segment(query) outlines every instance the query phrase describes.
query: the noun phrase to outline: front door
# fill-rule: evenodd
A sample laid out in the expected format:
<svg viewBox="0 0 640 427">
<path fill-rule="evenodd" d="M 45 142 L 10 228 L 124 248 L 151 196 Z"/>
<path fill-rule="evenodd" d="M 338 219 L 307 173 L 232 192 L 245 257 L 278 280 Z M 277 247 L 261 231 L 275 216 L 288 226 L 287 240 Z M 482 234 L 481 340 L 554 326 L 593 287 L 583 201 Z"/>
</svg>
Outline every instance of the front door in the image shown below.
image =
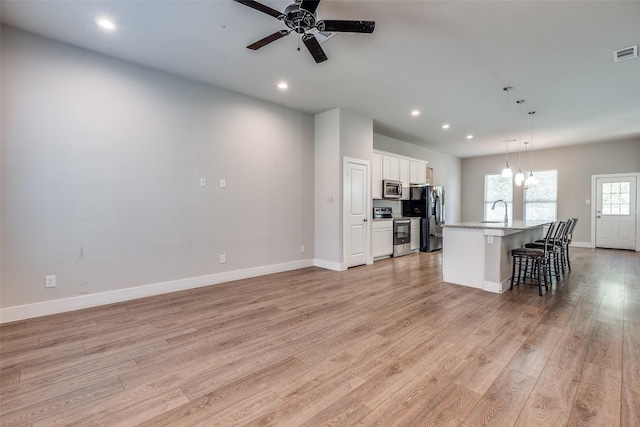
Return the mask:
<svg viewBox="0 0 640 427">
<path fill-rule="evenodd" d="M 636 235 L 636 229 L 635 225 L 636 219 L 635 209 L 636 205 L 636 176 L 620 176 L 596 179 L 596 247 L 622 249 L 635 249 Z"/>
<path fill-rule="evenodd" d="M 370 210 L 369 205 L 369 169 L 368 162 L 355 159 L 345 159 L 343 164 L 344 168 L 343 186 L 344 194 L 344 219 L 345 223 L 344 232 L 344 245 L 346 261 L 348 267 L 366 264 L 368 259 L 369 253 L 370 232 L 368 219 Z"/>
</svg>

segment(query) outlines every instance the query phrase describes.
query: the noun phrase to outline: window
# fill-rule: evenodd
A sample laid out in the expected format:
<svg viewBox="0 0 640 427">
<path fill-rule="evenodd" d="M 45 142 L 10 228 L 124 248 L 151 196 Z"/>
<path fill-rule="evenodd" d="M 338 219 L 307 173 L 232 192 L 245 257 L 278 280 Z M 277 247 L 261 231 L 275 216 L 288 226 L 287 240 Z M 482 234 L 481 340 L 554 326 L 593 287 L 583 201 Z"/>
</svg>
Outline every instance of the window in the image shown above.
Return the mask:
<svg viewBox="0 0 640 427">
<path fill-rule="evenodd" d="M 525 189 L 524 194 L 524 220 L 544 220 L 555 221 L 557 217 L 557 170 L 547 170 L 545 171 L 534 171 L 533 174 L 539 183 L 535 186 Z"/>
<path fill-rule="evenodd" d="M 615 183 L 603 183 L 602 188 L 602 215 L 629 215 L 630 211 L 630 182 L 617 182 Z"/>
<path fill-rule="evenodd" d="M 507 204 L 507 212 L 508 218 L 512 219 L 512 198 L 513 190 L 511 178 L 504 178 L 499 174 L 489 174 L 485 176 L 484 201 L 484 220 L 503 220 L 505 216 L 504 208 L 504 204 L 500 203 L 497 204 L 493 211 L 491 208 L 496 200 L 504 200 Z"/>
</svg>

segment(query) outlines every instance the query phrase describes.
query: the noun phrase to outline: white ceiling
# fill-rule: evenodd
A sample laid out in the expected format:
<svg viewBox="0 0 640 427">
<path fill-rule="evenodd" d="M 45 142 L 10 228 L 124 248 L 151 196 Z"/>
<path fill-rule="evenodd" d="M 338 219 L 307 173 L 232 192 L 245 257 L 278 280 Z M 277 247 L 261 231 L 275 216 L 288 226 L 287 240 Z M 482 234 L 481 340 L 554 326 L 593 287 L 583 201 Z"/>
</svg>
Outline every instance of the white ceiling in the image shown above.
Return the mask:
<svg viewBox="0 0 640 427">
<path fill-rule="evenodd" d="M 298 38 L 294 33 L 255 52 L 245 46 L 284 27 L 283 22 L 231 0 L 175 1 L 30 1 L 1 0 L 2 23 L 122 59 L 218 86 L 313 114 L 337 107 L 352 109 L 373 118 L 376 132 L 461 157 L 468 157 L 505 152 L 507 138 L 518 138 L 520 125 L 524 128 L 522 140 L 530 140 L 531 123 L 526 112 L 537 111 L 533 125 L 534 149 L 640 136 L 640 57 L 614 64 L 612 51 L 640 44 L 640 1 L 406 1 L 402 0 L 352 1 L 323 0 L 317 10 L 318 19 L 357 19 L 377 21 L 374 34 L 339 34 L 322 45 L 329 59 L 317 65 L 303 46 L 298 53 Z M 97 28 L 94 21 L 105 15 L 117 23 L 117 31 L 109 34 Z M 264 4 L 281 11 L 292 1 L 262 0 Z M 287 91 L 278 90 L 275 85 L 283 79 L 291 85 Z M 515 99 L 523 99 L 523 121 L 519 121 L 520 111 Z M 411 109 L 420 109 L 421 116 L 410 117 Z M 511 85 L 514 89 L 507 96 L 501 88 Z M 510 150 L 518 150 L 518 142 L 510 144 Z M 442 123 L 450 123 L 451 129 L 442 130 Z"/>
</svg>

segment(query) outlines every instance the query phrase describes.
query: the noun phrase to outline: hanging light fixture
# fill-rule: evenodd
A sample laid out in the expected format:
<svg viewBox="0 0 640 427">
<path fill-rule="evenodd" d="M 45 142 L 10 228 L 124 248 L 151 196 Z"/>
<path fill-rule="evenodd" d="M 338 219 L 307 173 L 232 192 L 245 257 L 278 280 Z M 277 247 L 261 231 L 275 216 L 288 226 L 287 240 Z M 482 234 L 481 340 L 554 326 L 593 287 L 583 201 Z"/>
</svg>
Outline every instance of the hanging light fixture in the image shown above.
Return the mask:
<svg viewBox="0 0 640 427">
<path fill-rule="evenodd" d="M 522 140 L 522 105 L 526 100 L 519 100 L 515 102 L 517 102 L 520 106 L 520 111 L 519 126 L 520 130 L 519 141 L 518 172 L 515 176 L 515 182 L 517 186 L 521 186 L 525 179 L 525 177 L 521 169 L 521 162 Z"/>
<path fill-rule="evenodd" d="M 530 172 L 524 184 L 528 187 L 537 186 L 538 182 L 537 178 L 534 177 L 533 172 L 533 118 L 536 113 L 535 111 L 528 112 L 530 119 L 530 126 L 531 130 L 530 137 Z"/>
<path fill-rule="evenodd" d="M 507 138 L 505 141 L 507 145 L 506 154 L 506 162 L 505 167 L 502 172 L 502 177 L 509 178 L 513 177 L 512 176 L 512 171 L 509 165 L 508 156 L 509 158 L 509 137 L 507 134 Z M 506 86 L 502 89 L 507 93 L 507 105 L 509 105 L 509 91 L 513 88 L 510 86 Z"/>
</svg>

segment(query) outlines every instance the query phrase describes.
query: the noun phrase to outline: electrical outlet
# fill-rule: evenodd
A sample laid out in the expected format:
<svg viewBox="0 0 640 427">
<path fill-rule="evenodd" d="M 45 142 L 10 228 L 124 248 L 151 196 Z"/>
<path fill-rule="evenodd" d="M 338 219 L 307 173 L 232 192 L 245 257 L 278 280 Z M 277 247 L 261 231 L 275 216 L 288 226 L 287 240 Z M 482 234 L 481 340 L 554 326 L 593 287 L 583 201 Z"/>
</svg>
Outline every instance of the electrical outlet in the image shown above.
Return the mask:
<svg viewBox="0 0 640 427">
<path fill-rule="evenodd" d="M 56 276 L 54 275 L 47 275 L 49 276 L 45 276 L 45 288 L 51 288 L 56 286 Z"/>
<path fill-rule="evenodd" d="M 221 254 L 220 257 L 220 262 L 221 264 L 226 263 L 226 256 L 225 254 Z"/>
<path fill-rule="evenodd" d="M 207 183 L 205 178 L 201 178 L 200 181 L 200 186 L 202 187 L 206 187 Z"/>
<path fill-rule="evenodd" d="M 220 178 L 220 188 L 225 188 L 226 186 L 226 179 L 222 178 L 221 180 Z"/>
<path fill-rule="evenodd" d="M 303 246 L 302 244 L 301 249 L 301 253 L 304 253 L 306 249 L 304 244 Z"/>
<path fill-rule="evenodd" d="M 493 244 L 494 242 L 494 236 L 492 235 L 488 235 L 487 238 L 487 243 L 489 244 Z"/>
</svg>

